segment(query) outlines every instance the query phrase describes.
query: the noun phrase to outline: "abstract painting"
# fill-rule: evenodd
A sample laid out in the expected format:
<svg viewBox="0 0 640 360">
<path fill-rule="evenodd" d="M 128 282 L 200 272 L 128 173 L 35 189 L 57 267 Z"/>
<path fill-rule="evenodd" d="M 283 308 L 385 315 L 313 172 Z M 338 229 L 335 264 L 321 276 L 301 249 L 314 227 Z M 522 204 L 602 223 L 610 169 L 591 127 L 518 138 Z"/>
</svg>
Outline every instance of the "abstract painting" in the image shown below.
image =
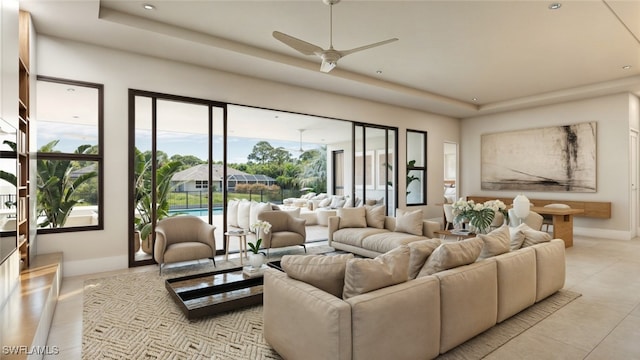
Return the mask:
<svg viewBox="0 0 640 360">
<path fill-rule="evenodd" d="M 481 135 L 481 189 L 486 190 L 514 190 L 572 192 L 596 192 L 596 121 L 578 124 L 487 134 Z"/>
</svg>

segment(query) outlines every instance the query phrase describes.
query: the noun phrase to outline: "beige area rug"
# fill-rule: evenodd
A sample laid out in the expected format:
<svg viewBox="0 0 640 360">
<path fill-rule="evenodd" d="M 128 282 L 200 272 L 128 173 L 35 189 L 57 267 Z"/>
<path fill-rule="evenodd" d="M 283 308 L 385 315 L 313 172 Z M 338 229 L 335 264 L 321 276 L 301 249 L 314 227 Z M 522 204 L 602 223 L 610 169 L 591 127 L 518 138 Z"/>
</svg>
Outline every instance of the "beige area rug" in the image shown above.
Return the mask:
<svg viewBox="0 0 640 360">
<path fill-rule="evenodd" d="M 82 360 L 103 359 L 248 359 L 281 359 L 265 341 L 262 334 L 262 306 L 257 306 L 189 322 L 165 289 L 164 279 L 213 270 L 212 266 L 200 265 L 167 269 L 160 277 L 157 271 L 151 271 L 87 280 L 84 287 Z M 563 290 L 549 298 L 441 356 L 442 359 L 479 359 L 545 318 L 581 295 Z M 322 245 L 309 247 L 309 253 L 321 253 L 331 251 L 330 247 Z M 236 261 L 218 261 L 217 269 L 238 266 Z M 291 253 L 302 253 L 292 247 Z"/>
</svg>

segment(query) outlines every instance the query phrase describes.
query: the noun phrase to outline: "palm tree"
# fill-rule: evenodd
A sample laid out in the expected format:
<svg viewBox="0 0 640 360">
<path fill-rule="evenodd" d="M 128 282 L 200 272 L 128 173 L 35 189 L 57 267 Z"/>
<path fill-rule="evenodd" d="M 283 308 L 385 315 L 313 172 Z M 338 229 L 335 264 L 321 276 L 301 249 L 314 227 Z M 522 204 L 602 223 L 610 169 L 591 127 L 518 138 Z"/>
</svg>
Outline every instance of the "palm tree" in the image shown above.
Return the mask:
<svg viewBox="0 0 640 360">
<path fill-rule="evenodd" d="M 141 153 L 136 147 L 135 151 L 134 168 L 134 187 L 135 205 L 138 216 L 135 220 L 136 228 L 140 233 L 140 239 L 146 239 L 149 235 L 152 229 L 153 217 L 152 208 L 154 192 L 152 191 L 151 182 L 152 158 L 150 153 Z M 178 161 L 169 161 L 165 162 L 160 162 L 156 171 L 156 189 L 155 193 L 156 201 L 156 221 L 169 216 L 169 206 L 168 195 L 172 189 L 171 180 L 174 174 L 180 170 L 182 164 Z"/>
<path fill-rule="evenodd" d="M 303 169 L 299 183 L 301 187 L 311 187 L 317 192 L 326 192 L 327 182 L 327 155 L 326 146 L 323 146 L 317 149 L 308 150 L 301 155 L 301 159 L 303 159 Z"/>
<path fill-rule="evenodd" d="M 75 204 L 83 203 L 83 199 L 75 199 L 76 190 L 84 183 L 97 176 L 97 171 L 91 171 L 83 174 L 74 179 L 70 174 L 78 167 L 70 160 L 57 160 L 37 159 L 37 203 L 38 213 L 42 213 L 46 217 L 45 221 L 39 224 L 40 227 L 51 227 L 55 228 L 62 227 Z M 60 140 L 55 140 L 40 148 L 40 152 L 52 153 Z M 91 150 L 91 145 L 81 145 L 73 152 L 76 154 L 88 154 Z"/>
</svg>

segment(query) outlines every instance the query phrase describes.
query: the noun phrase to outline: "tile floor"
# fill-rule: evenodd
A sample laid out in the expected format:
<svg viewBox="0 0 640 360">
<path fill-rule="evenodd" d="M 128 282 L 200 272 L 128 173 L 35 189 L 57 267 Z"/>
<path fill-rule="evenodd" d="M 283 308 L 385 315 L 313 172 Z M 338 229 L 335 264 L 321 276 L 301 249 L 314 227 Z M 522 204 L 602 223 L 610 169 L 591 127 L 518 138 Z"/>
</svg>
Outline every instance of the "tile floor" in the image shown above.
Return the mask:
<svg viewBox="0 0 640 360">
<path fill-rule="evenodd" d="M 489 355 L 485 359 L 589 359 L 640 359 L 640 237 L 630 241 L 623 241 L 576 237 L 572 248 L 567 249 L 567 275 L 565 288 L 581 293 L 582 296 Z M 60 350 L 59 355 L 45 357 L 45 359 L 81 359 L 82 319 L 82 300 L 83 282 L 87 279 L 125 272 L 148 271 L 148 268 L 135 268 L 114 272 L 64 278 L 61 291 L 48 340 L 48 346 L 57 346 Z"/>
</svg>

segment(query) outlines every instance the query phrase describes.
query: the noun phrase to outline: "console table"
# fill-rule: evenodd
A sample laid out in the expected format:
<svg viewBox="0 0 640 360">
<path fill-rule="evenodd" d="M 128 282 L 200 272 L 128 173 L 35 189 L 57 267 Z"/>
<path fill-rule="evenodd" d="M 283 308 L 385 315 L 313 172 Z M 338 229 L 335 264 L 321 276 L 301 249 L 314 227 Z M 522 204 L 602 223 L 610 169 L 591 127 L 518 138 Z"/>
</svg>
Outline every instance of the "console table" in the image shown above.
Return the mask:
<svg viewBox="0 0 640 360">
<path fill-rule="evenodd" d="M 553 238 L 558 238 L 564 240 L 566 248 L 573 246 L 573 215 L 585 213 L 583 209 L 561 208 L 537 207 L 531 207 L 531 210 L 541 215 L 548 215 L 552 216 L 553 225 Z"/>
</svg>

